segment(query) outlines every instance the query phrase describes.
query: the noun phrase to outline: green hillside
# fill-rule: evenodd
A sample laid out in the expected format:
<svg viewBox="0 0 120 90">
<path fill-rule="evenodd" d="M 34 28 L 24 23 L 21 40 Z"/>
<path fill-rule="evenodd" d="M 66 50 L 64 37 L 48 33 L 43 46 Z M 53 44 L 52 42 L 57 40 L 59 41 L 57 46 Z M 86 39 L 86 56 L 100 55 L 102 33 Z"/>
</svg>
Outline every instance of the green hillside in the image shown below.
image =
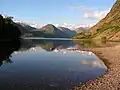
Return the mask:
<svg viewBox="0 0 120 90">
<path fill-rule="evenodd" d="M 89 30 L 89 34 L 87 36 L 85 33 L 81 33 L 73 38 L 82 38 L 80 37 L 85 38 L 98 39 L 102 39 L 100 38 L 104 37 L 108 40 L 120 40 L 120 0 L 117 0 L 115 4 L 114 4 L 112 8 L 105 18 L 104 18 L 100 21 L 94 26 Z M 90 34 L 92 35 L 89 35 Z"/>
</svg>

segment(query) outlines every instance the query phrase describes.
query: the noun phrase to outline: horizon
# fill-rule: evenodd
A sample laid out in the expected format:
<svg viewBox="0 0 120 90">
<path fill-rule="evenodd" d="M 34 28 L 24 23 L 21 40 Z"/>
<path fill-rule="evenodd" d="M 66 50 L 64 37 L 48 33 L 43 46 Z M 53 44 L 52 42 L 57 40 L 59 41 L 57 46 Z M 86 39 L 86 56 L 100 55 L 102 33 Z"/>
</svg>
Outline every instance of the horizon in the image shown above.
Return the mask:
<svg viewBox="0 0 120 90">
<path fill-rule="evenodd" d="M 64 24 L 68 25 L 72 24 L 77 25 L 81 25 L 86 26 L 84 25 L 89 25 L 93 24 L 93 25 L 99 21 L 103 18 L 105 17 L 112 7 L 116 0 L 109 0 L 109 3 L 108 0 L 104 0 L 98 1 L 94 0 L 88 1 L 90 0 L 85 0 L 81 2 L 78 0 L 70 0 L 72 1 L 64 0 L 51 0 L 53 1 L 46 0 L 42 1 L 44 0 L 30 0 L 32 1 L 28 0 L 24 1 L 25 0 L 18 1 L 14 0 L 8 1 L 10 0 L 3 0 L 0 6 L 0 13 L 4 15 L 13 16 L 15 21 L 20 21 L 31 24 L 43 25 L 47 24 L 60 25 Z M 94 1 L 94 6 L 93 4 Z"/>
</svg>

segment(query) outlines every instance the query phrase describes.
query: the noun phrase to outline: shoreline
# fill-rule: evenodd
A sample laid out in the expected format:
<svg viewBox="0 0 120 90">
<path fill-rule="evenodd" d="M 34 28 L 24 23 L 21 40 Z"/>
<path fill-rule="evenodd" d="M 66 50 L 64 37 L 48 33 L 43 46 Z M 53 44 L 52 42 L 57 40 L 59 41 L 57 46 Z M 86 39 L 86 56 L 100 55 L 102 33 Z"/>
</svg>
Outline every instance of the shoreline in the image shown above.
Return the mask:
<svg viewBox="0 0 120 90">
<path fill-rule="evenodd" d="M 91 80 L 85 83 L 74 87 L 74 90 L 120 90 L 120 46 L 114 46 L 112 47 L 95 48 L 90 48 L 89 51 L 92 51 L 97 56 L 104 62 L 108 69 L 104 74 L 98 77 L 94 80 Z"/>
</svg>

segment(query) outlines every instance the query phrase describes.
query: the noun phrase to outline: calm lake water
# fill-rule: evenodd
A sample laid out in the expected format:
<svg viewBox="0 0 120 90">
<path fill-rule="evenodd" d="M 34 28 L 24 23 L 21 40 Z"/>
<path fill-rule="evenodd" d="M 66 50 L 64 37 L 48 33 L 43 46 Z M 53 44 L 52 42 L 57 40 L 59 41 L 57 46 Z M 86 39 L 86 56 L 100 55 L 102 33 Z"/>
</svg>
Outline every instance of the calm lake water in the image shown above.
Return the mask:
<svg viewBox="0 0 120 90">
<path fill-rule="evenodd" d="M 74 86 L 74 85 L 78 85 L 80 82 L 84 82 L 95 79 L 97 77 L 104 73 L 107 69 L 103 62 L 96 56 L 92 52 L 77 50 L 84 46 L 76 44 L 77 43 L 72 42 L 72 40 L 60 40 L 32 39 L 21 39 L 23 40 L 8 43 L 4 42 L 0 43 L 0 66 L 1 64 L 0 71 L 0 90 L 68 90 Z"/>
</svg>

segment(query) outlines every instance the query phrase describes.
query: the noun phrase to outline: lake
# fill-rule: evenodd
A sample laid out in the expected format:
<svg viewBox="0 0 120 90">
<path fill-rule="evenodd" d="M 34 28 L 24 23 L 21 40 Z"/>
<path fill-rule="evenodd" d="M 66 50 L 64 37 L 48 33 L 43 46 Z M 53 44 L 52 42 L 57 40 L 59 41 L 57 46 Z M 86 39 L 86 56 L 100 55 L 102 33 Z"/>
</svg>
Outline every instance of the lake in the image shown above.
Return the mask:
<svg viewBox="0 0 120 90">
<path fill-rule="evenodd" d="M 83 51 L 80 49 L 85 47 L 85 46 L 77 44 L 71 40 L 63 39 L 65 40 L 55 39 L 40 39 L 36 38 L 38 39 L 22 39 L 17 41 L 11 42 L 4 42 L 0 43 L 0 89 L 3 90 L 68 90 L 74 86 L 74 85 L 78 85 L 81 83 L 83 83 L 96 78 L 103 74 L 107 69 L 107 68 L 101 60 L 93 53 L 89 51 Z"/>
</svg>

